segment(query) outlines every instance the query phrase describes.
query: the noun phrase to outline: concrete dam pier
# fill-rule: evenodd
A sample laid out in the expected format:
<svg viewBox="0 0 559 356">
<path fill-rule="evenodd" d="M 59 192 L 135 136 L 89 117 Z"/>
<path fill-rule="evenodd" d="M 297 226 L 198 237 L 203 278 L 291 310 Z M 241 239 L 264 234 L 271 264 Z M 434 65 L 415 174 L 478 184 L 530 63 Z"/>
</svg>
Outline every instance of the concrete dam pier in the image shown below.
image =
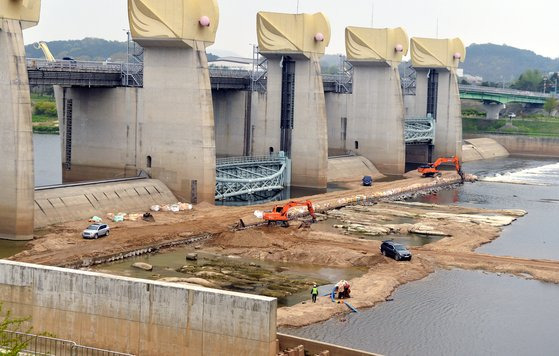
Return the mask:
<svg viewBox="0 0 559 356">
<path fill-rule="evenodd" d="M 33 235 L 33 209 L 34 181 L 33 152 L 31 115 L 31 103 L 22 30 L 37 23 L 39 16 L 39 9 L 31 6 L 30 10 L 23 6 L 6 9 L 7 13 L 0 12 L 0 135 L 2 168 L 0 170 L 0 233 L 0 239 L 19 240 L 31 240 Z"/>
</svg>

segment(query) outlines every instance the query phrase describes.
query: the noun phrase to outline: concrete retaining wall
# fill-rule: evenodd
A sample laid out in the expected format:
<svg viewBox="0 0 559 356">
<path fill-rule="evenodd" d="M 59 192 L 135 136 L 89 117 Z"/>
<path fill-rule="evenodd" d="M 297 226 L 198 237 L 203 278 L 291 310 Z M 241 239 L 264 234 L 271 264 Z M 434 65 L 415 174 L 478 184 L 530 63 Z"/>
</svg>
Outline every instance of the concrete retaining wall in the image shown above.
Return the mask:
<svg viewBox="0 0 559 356">
<path fill-rule="evenodd" d="M 463 151 L 466 154 L 462 156 L 463 162 L 473 161 L 478 160 L 485 159 L 489 159 L 509 156 L 509 152 L 501 145 L 493 139 L 487 138 L 478 138 L 474 139 L 468 139 L 464 140 Z"/>
<path fill-rule="evenodd" d="M 47 331 L 61 338 L 72 340 L 80 344 L 142 355 L 274 355 L 276 347 L 276 299 L 216 290 L 195 286 L 181 285 L 105 275 L 96 273 L 41 266 L 0 260 L 0 301 L 18 317 L 31 316 L 35 332 Z"/>
<path fill-rule="evenodd" d="M 250 116 L 247 117 L 247 97 L 252 94 L 250 92 L 235 90 L 212 90 L 215 125 L 216 153 L 218 157 L 231 156 L 243 156 L 245 144 L 245 125 L 251 123 L 246 121 Z"/>
<path fill-rule="evenodd" d="M 507 135 L 494 135 L 480 134 L 478 135 L 468 134 L 466 139 L 479 138 L 486 138 L 493 139 L 505 148 L 510 154 L 519 155 L 540 156 L 559 157 L 559 138 L 536 137 Z"/>
<path fill-rule="evenodd" d="M 379 179 L 384 177 L 370 161 L 364 157 L 360 156 L 353 156 L 355 157 L 350 157 L 328 158 L 328 181 L 332 182 L 352 180 L 360 180 L 364 176 L 370 176 L 374 179 Z"/>
<path fill-rule="evenodd" d="M 139 212 L 146 211 L 152 204 L 161 204 L 176 203 L 177 199 L 162 182 L 152 179 L 138 179 L 140 180 L 114 183 L 92 184 L 43 190 L 36 190 L 35 195 L 35 224 L 36 228 L 58 223 L 90 218 L 95 215 L 102 216 L 109 212 Z"/>
</svg>

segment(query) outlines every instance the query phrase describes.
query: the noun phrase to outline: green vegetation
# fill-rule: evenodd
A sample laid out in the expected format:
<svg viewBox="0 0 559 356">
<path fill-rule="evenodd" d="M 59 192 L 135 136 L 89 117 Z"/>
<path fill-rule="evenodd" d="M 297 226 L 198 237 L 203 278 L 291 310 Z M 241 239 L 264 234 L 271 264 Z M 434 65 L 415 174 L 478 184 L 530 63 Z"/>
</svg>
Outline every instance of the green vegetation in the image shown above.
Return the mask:
<svg viewBox="0 0 559 356">
<path fill-rule="evenodd" d="M 463 132 L 473 134 L 508 134 L 534 136 L 544 136 L 559 137 L 559 119 L 549 119 L 551 118 L 530 119 L 526 118 L 510 120 L 506 119 L 492 120 L 464 117 L 462 121 L 463 123 Z"/>
<path fill-rule="evenodd" d="M 59 134 L 59 128 L 56 105 L 54 96 L 37 94 L 33 93 L 31 96 L 33 110 L 32 115 L 33 131 L 34 133 L 55 134 Z"/>
<path fill-rule="evenodd" d="M 14 318 L 12 315 L 10 310 L 5 310 L 1 302 L 0 304 L 0 354 L 7 356 L 16 356 L 27 347 L 27 341 L 21 338 L 12 336 L 10 333 L 6 333 L 6 331 L 13 331 L 27 333 L 31 333 L 31 328 L 23 329 L 24 324 L 30 320 L 30 318 Z"/>
<path fill-rule="evenodd" d="M 519 77 L 511 86 L 512 89 L 524 90 L 537 92 L 543 90 L 544 78 L 541 72 L 537 70 L 531 70 L 529 69 L 522 73 Z"/>
<path fill-rule="evenodd" d="M 484 118 L 486 115 L 486 113 L 482 111 L 477 110 L 472 108 L 467 108 L 469 109 L 463 109 L 462 111 L 462 115 L 463 117 L 472 118 Z"/>
<path fill-rule="evenodd" d="M 125 34 L 122 41 L 109 41 L 97 38 L 85 38 L 81 40 L 72 40 L 52 41 L 46 42 L 49 48 L 56 59 L 61 59 L 64 57 L 71 57 L 77 60 L 90 61 L 104 61 L 110 58 L 113 62 L 126 61 L 128 50 L 128 45 Z M 35 48 L 33 44 L 30 44 L 25 47 L 27 58 L 44 58 L 43 52 L 39 49 Z M 217 59 L 218 57 L 209 53 L 208 58 L 209 61 Z M 130 42 L 130 53 L 134 54 L 134 43 Z"/>
<path fill-rule="evenodd" d="M 552 112 L 558 109 L 559 103 L 556 97 L 551 97 L 547 99 L 544 105 L 544 109 L 551 117 Z"/>
</svg>

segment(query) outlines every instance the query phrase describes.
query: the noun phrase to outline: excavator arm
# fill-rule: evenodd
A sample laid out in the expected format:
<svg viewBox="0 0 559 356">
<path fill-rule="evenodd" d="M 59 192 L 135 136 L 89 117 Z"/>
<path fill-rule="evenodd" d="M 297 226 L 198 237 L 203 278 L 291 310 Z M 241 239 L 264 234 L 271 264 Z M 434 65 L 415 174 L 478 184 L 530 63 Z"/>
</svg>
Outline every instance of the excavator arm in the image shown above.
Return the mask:
<svg viewBox="0 0 559 356">
<path fill-rule="evenodd" d="M 461 167 L 459 157 L 455 156 L 451 158 L 442 157 L 437 159 L 434 163 L 430 163 L 426 165 L 422 166 L 418 168 L 418 172 L 422 174 L 423 177 L 430 177 L 439 176 L 442 174 L 438 168 L 441 164 L 450 162 L 454 164 L 456 170 L 460 176 L 464 179 L 463 173 Z"/>
<path fill-rule="evenodd" d="M 283 206 L 276 206 L 271 212 L 267 212 L 263 214 L 263 219 L 269 222 L 269 223 L 274 222 L 284 222 L 284 226 L 289 220 L 288 213 L 291 208 L 298 206 L 306 206 L 313 220 L 317 220 L 316 219 L 315 211 L 312 202 L 307 200 L 308 201 L 291 201 Z"/>
</svg>

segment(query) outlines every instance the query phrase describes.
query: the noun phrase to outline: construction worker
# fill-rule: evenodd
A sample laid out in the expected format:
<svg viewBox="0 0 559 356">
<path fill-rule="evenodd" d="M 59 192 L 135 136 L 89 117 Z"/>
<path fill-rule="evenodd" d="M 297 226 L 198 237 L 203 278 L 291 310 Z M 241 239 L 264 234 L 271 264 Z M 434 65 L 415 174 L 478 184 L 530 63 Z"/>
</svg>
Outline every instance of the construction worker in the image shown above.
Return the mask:
<svg viewBox="0 0 559 356">
<path fill-rule="evenodd" d="M 314 284 L 312 289 L 311 290 L 312 302 L 315 303 L 316 303 L 317 297 L 319 292 L 316 284 Z"/>
</svg>

